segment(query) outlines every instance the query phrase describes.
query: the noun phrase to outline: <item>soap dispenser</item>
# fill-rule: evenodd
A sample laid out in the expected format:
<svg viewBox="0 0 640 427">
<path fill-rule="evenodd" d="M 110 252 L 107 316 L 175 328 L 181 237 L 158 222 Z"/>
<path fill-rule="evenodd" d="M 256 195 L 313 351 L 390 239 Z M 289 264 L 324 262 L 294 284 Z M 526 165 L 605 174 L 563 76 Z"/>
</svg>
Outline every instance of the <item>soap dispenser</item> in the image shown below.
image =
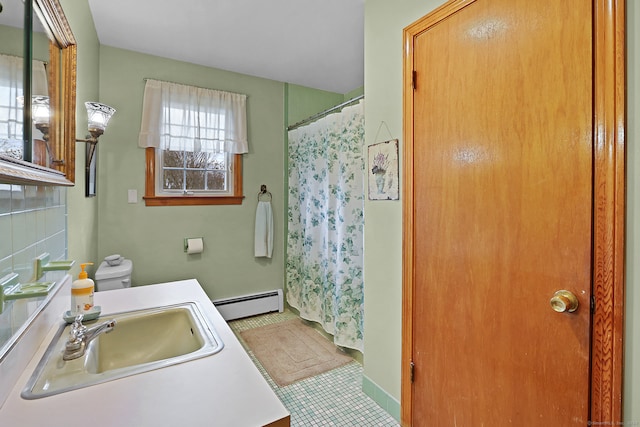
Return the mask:
<svg viewBox="0 0 640 427">
<path fill-rule="evenodd" d="M 83 314 L 91 310 L 93 306 L 94 288 L 94 281 L 89 278 L 85 268 L 88 265 L 93 265 L 93 263 L 80 263 L 81 271 L 78 276 L 78 279 L 72 283 L 71 292 L 71 305 L 70 312 L 76 314 Z"/>
</svg>

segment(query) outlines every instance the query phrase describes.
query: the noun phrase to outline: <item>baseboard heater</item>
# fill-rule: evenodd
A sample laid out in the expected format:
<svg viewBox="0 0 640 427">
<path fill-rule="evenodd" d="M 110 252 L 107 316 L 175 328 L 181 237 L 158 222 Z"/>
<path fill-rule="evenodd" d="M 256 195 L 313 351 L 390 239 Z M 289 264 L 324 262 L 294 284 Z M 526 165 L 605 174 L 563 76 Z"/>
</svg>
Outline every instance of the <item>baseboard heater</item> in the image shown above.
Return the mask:
<svg viewBox="0 0 640 427">
<path fill-rule="evenodd" d="M 221 299 L 212 301 L 222 316 L 227 321 L 276 311 L 283 312 L 283 293 L 281 289 L 264 292 L 224 299 Z"/>
</svg>

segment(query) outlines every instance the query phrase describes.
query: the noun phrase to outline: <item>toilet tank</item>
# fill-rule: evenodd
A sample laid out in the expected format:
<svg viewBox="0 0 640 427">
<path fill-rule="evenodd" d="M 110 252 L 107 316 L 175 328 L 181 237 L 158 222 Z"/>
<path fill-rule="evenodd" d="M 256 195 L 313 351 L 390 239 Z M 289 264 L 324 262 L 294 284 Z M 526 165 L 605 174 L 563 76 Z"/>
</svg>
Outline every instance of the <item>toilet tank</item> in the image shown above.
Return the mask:
<svg viewBox="0 0 640 427">
<path fill-rule="evenodd" d="M 106 261 L 103 261 L 98 268 L 95 274 L 95 279 L 96 291 L 103 291 L 117 289 L 127 288 L 131 286 L 132 261 L 128 259 L 124 259 L 119 265 L 113 266 L 108 265 Z"/>
</svg>

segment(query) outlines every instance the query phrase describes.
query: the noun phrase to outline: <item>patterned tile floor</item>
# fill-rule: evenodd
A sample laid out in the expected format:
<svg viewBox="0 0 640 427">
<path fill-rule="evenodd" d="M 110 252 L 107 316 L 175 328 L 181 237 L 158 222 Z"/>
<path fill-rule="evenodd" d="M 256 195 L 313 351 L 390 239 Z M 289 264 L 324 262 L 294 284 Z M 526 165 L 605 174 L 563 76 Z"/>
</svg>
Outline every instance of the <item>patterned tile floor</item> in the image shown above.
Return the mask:
<svg viewBox="0 0 640 427">
<path fill-rule="evenodd" d="M 274 313 L 228 322 L 231 328 L 239 339 L 262 374 L 291 414 L 291 427 L 321 426 L 355 426 L 359 427 L 374 426 L 378 427 L 387 426 L 398 426 L 397 422 L 369 397 L 362 392 L 362 366 L 355 360 L 343 366 L 313 377 L 302 380 L 284 387 L 277 386 L 242 340 L 239 333 L 244 330 L 280 322 L 297 317 L 294 313 L 287 311 L 281 313 Z"/>
</svg>

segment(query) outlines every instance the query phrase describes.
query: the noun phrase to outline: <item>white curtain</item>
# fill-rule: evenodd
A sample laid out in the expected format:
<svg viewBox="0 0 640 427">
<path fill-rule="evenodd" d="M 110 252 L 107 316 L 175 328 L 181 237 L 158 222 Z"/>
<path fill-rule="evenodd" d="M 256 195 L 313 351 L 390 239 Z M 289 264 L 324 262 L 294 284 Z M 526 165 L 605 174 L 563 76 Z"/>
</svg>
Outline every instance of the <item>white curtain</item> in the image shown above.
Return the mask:
<svg viewBox="0 0 640 427">
<path fill-rule="evenodd" d="M 358 105 L 345 108 L 339 113 L 329 115 L 309 125 L 289 132 L 289 191 L 287 257 L 287 302 L 300 311 L 301 317 L 320 323 L 326 331 L 333 334 L 336 345 L 363 350 L 363 325 L 364 303 L 363 295 L 364 159 L 362 154 L 364 137 L 364 104 L 362 100 Z"/>
<path fill-rule="evenodd" d="M 0 152 L 18 158 L 22 158 L 23 142 L 23 109 L 18 98 L 23 97 L 23 57 L 0 54 Z M 44 61 L 32 60 L 32 95 L 48 95 L 47 74 Z"/>
<path fill-rule="evenodd" d="M 246 124 L 246 95 L 148 79 L 145 86 L 141 127 L 139 138 L 139 146 L 144 148 L 149 147 L 175 150 L 240 153 L 248 153 L 248 146 Z"/>
<path fill-rule="evenodd" d="M 9 140 L 18 140 L 22 141 L 22 123 L 23 119 L 22 114 L 22 108 L 18 103 L 18 97 L 23 96 L 23 58 L 19 57 L 4 55 L 0 55 L 0 140 L 4 141 Z"/>
</svg>

